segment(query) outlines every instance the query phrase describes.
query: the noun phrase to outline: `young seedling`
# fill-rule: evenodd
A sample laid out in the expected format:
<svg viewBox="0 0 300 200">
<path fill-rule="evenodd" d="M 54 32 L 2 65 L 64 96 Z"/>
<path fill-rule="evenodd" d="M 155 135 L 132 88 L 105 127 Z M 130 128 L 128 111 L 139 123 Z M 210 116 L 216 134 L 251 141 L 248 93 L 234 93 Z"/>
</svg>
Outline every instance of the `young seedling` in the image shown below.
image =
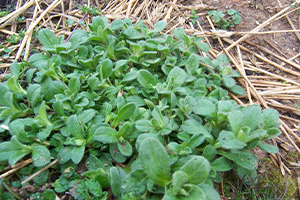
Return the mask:
<svg viewBox="0 0 300 200">
<path fill-rule="evenodd" d="M 218 28 L 226 30 L 229 27 L 233 27 L 241 22 L 241 19 L 240 12 L 233 9 L 231 9 L 227 11 L 226 14 L 222 11 L 218 10 L 212 10 L 208 11 L 208 15 L 211 16 L 212 16 L 213 22 L 215 23 Z"/>
<path fill-rule="evenodd" d="M 196 14 L 195 10 L 192 9 L 191 12 L 192 13 L 191 20 L 193 24 L 196 24 L 196 20 L 200 17 Z"/>
</svg>

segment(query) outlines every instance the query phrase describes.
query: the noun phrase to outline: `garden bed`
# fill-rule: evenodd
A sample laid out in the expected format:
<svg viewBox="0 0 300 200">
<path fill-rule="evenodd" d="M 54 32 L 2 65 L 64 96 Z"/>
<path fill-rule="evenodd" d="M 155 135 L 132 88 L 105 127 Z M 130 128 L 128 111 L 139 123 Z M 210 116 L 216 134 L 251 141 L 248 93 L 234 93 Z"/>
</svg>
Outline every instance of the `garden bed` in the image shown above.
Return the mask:
<svg viewBox="0 0 300 200">
<path fill-rule="evenodd" d="M 4 164 L 0 172 L 4 188 L 2 195 L 15 196 L 15 198 L 38 198 L 42 191 L 47 191 L 47 195 L 54 196 L 58 199 L 87 198 L 83 191 L 86 188 L 98 187 L 95 181 L 82 183 L 79 180 L 94 179 L 98 176 L 111 181 L 118 181 L 106 173 L 119 174 L 119 179 L 124 169 L 127 173 L 135 158 L 126 160 L 130 154 L 130 145 L 134 146 L 133 151 L 137 151 L 140 145 L 149 148 L 153 144 L 163 152 L 165 148 L 158 142 L 159 138 L 153 139 L 153 137 L 144 142 L 134 142 L 134 136 L 121 135 L 122 126 L 125 130 L 125 122 L 137 107 L 149 109 L 152 116 L 163 128 L 158 131 L 166 145 L 169 141 L 178 142 L 169 133 L 176 130 L 177 133 L 181 133 L 172 124 L 171 115 L 165 120 L 161 115 L 168 106 L 175 110 L 177 107 L 172 104 L 172 98 L 189 94 L 185 91 L 174 89 L 193 84 L 186 80 L 189 75 L 191 80 L 194 75 L 197 79 L 206 77 L 208 82 L 219 80 L 216 87 L 215 83 L 206 85 L 206 89 L 200 88 L 196 85 L 190 86 L 197 90 L 205 90 L 208 96 L 219 86 L 229 91 L 228 96 L 240 105 L 249 106 L 249 117 L 252 111 L 256 112 L 255 104 L 261 106 L 263 109 L 273 108 L 279 111 L 279 121 L 282 134 L 269 140 L 268 143 L 278 147 L 280 152 L 268 154 L 256 147 L 250 151 L 260 159 L 258 168 L 258 184 L 251 183 L 246 184 L 247 180 L 241 176 L 242 173 L 236 169 L 225 173 L 222 180 L 216 180 L 215 187 L 222 199 L 232 198 L 249 198 L 253 194 L 264 199 L 268 193 L 270 198 L 298 197 L 296 190 L 299 180 L 299 26 L 298 4 L 292 1 L 137 1 L 138 0 L 119 1 L 12 1 L 12 5 L 16 4 L 16 11 L 11 11 L 0 19 L 0 31 L 3 39 L 0 79 L 3 81 L 14 76 L 17 78 L 9 82 L 18 81 L 22 70 L 35 73 L 32 68 L 41 71 L 42 60 L 46 62 L 58 63 L 53 57 L 56 54 L 62 56 L 51 44 L 61 45 L 61 48 L 73 48 L 66 45 L 70 39 L 73 46 L 77 40 L 80 45 L 80 38 L 86 37 L 86 33 L 76 32 L 76 30 L 87 30 L 88 28 L 97 33 L 97 27 L 107 22 L 99 19 L 99 24 L 93 18 L 100 15 L 108 19 L 111 24 L 111 33 L 107 32 L 108 35 L 114 34 L 121 41 L 122 35 L 117 35 L 118 30 L 144 19 L 143 25 L 153 31 L 153 40 L 158 41 L 156 34 L 170 34 L 176 38 L 169 48 L 175 45 L 175 40 L 182 40 L 188 48 L 179 50 L 188 58 L 189 64 L 186 61 L 173 61 L 167 54 L 169 66 L 165 66 L 162 72 L 151 67 L 156 65 L 163 52 L 169 52 L 162 46 L 157 55 L 140 61 L 139 54 L 143 54 L 143 49 L 130 47 L 137 57 L 125 58 L 129 60 L 128 69 L 125 70 L 122 67 L 128 64 L 124 61 L 123 54 L 108 53 L 108 60 L 103 60 L 100 68 L 96 72 L 100 73 L 100 80 L 93 79 L 93 76 L 87 74 L 80 75 L 90 81 L 76 79 L 75 72 L 64 79 L 64 82 L 69 82 L 67 95 L 85 91 L 75 86 L 79 80 L 81 85 L 86 84 L 86 91 L 98 91 L 102 86 L 92 85 L 92 82 L 110 79 L 117 86 L 122 79 L 120 77 L 127 79 L 128 87 L 115 93 L 111 91 L 106 93 L 108 99 L 102 102 L 112 101 L 113 97 L 127 97 L 135 93 L 129 86 L 143 87 L 148 90 L 141 90 L 143 97 L 154 102 L 145 102 L 138 98 L 126 99 L 126 104 L 121 101 L 112 103 L 112 108 L 107 108 L 105 119 L 98 119 L 110 124 L 111 128 L 98 127 L 95 141 L 105 144 L 117 143 L 115 145 L 110 145 L 110 151 L 115 151 L 121 154 L 111 160 L 113 166 L 118 166 L 110 170 L 103 167 L 103 172 L 85 175 L 85 179 L 80 176 L 86 171 L 96 171 L 97 167 L 88 165 L 87 163 L 100 164 L 96 162 L 104 162 L 89 155 L 97 157 L 96 146 L 99 145 L 105 152 L 106 145 L 92 144 L 93 139 L 84 138 L 86 146 L 83 150 L 84 154 L 80 159 L 76 156 L 82 152 L 80 129 L 83 124 L 77 123 L 76 117 L 85 122 L 84 130 L 90 130 L 88 124 L 93 119 L 87 116 L 95 114 L 94 111 L 85 107 L 85 100 L 94 109 L 90 98 L 84 98 L 82 96 L 79 104 L 84 107 L 62 119 L 72 125 L 66 126 L 73 135 L 76 141 L 65 141 L 58 136 L 51 138 L 58 130 L 50 130 L 49 135 L 37 137 L 39 145 L 32 146 L 33 158 L 42 157 L 47 159 L 47 165 L 31 159 L 31 153 L 11 166 Z M 67 108 L 62 104 L 64 101 L 55 104 L 51 102 L 39 104 L 36 112 L 23 113 L 20 118 L 31 116 L 40 122 L 39 126 L 47 127 L 50 123 L 53 128 L 53 112 L 63 117 L 66 114 L 60 111 Z M 201 116 L 206 128 L 219 105 L 216 100 L 196 98 L 197 102 L 192 114 Z M 40 88 L 36 85 L 29 90 L 29 85 L 24 85 L 27 79 L 22 78 L 20 89 L 17 83 L 9 88 L 13 88 L 14 92 L 29 95 L 29 111 L 42 98 L 51 100 L 44 91 L 41 96 L 36 97 L 34 92 Z M 57 158 L 49 158 L 34 152 L 44 152 L 44 146 L 53 146 L 54 142 L 65 147 L 65 150 L 73 149 L 75 155 L 65 162 L 58 159 L 67 159 L 60 149 L 51 151 Z M 166 185 L 172 179 L 166 175 L 168 172 L 156 172 L 165 178 L 157 180 L 142 163 L 145 172 L 152 181 L 152 192 L 159 192 L 154 189 L 154 185 L 165 186 L 166 188 L 174 188 L 174 183 Z M 184 122 L 181 131 L 194 133 L 190 126 L 196 122 L 187 117 L 190 113 L 179 106 L 180 112 L 186 111 L 179 119 Z M 151 127 L 148 121 L 149 115 L 136 121 L 134 127 L 142 133 L 154 133 L 146 129 Z M 15 124 L 1 124 L 3 135 L 1 139 L 3 143 L 11 138 L 6 135 L 10 131 L 16 133 L 20 130 L 8 130 L 23 125 L 15 121 Z M 132 40 L 128 45 L 134 46 L 133 41 L 146 39 L 131 29 L 125 33 L 127 40 Z M 224 152 L 219 152 L 219 160 L 225 163 L 229 160 L 235 165 L 244 165 L 236 161 Z M 186 148 L 176 152 L 177 146 L 174 143 L 167 145 L 169 155 L 182 153 L 188 151 Z M 198 59 L 189 54 L 195 51 L 191 49 L 194 42 L 199 49 L 199 56 L 206 59 L 200 60 L 196 65 L 194 61 Z M 79 59 L 80 66 L 93 68 L 84 52 Z M 160 97 L 170 95 L 170 99 L 160 101 L 152 97 L 154 85 Z M 105 43 L 106 34 L 99 38 L 90 39 L 93 49 L 99 41 Z M 204 155 L 200 136 L 193 138 L 198 143 L 198 155 Z M 179 176 L 189 175 L 188 166 L 180 168 Z M 88 195 L 101 198 L 99 191 L 91 189 Z M 111 190 L 103 190 L 108 199 L 115 198 Z M 241 148 L 220 142 L 221 148 Z M 106 71 L 110 69 L 102 66 L 114 65 L 114 75 Z M 90 46 L 86 46 L 78 50 L 91 53 Z M 53 80 L 60 80 L 53 72 L 47 72 Z M 163 154 L 154 159 L 168 160 L 169 157 Z M 65 87 L 58 84 L 56 90 L 58 95 Z M 129 72 L 132 67 L 137 74 L 132 73 L 124 77 L 126 70 Z M 185 72 L 179 67 L 172 66 L 172 62 L 185 67 Z M 111 135 L 110 138 L 103 138 L 101 131 Z M 60 172 L 67 177 L 78 176 L 69 179 L 60 178 Z M 232 78 L 245 89 L 245 95 Z M 228 99 L 227 96 L 217 97 L 218 101 Z M 69 63 L 64 65 L 76 68 L 77 64 Z M 207 76 L 196 70 L 204 68 Z M 138 170 L 133 177 L 143 177 Z M 162 163 L 161 167 L 168 169 L 168 163 Z M 82 194 L 78 194 L 77 188 L 83 187 Z M 188 183 L 200 184 L 201 182 L 188 180 Z M 236 178 L 226 178 L 231 172 Z M 40 51 L 48 51 L 46 55 L 38 54 Z M 228 122 L 234 131 L 232 122 L 229 117 Z M 187 191 L 195 186 L 187 186 L 184 188 Z M 193 103 L 181 102 L 182 104 L 191 106 Z M 204 112 L 205 106 L 213 109 Z M 119 69 L 109 59 L 118 63 Z M 184 32 L 193 39 L 186 39 Z M 202 157 L 195 157 L 199 164 Z M 11 64 L 17 60 L 21 65 Z M 131 184 L 123 186 L 130 190 Z M 227 21 L 218 22 L 218 17 Z M 43 133 L 47 135 L 47 128 L 43 129 Z M 124 145 L 124 151 L 117 144 Z M 31 141 L 22 140 L 28 145 Z M 62 35 L 60 40 L 53 39 Z M 99 54 L 103 49 L 96 49 Z M 181 141 L 185 136 L 182 135 L 179 138 Z M 131 21 L 120 21 L 129 18 Z M 150 55 L 150 44 L 147 47 Z M 63 184 L 62 181 L 66 181 L 68 186 Z M 51 30 L 55 36 L 45 29 Z M 282 177 L 275 181 L 274 177 Z M 112 186 L 116 194 L 116 186 Z M 253 115 L 251 121 L 256 121 Z M 147 162 L 142 157 L 141 162 Z M 51 38 L 52 42 L 44 38 Z M 168 23 L 160 22 L 162 19 Z M 209 139 L 204 140 L 209 144 Z M 170 54 L 176 55 L 176 51 Z M 43 115 L 43 112 L 51 115 Z M 277 170 L 269 170 L 275 167 Z M 175 180 L 174 172 L 172 180 Z M 171 86 L 167 85 L 173 81 Z"/>
</svg>

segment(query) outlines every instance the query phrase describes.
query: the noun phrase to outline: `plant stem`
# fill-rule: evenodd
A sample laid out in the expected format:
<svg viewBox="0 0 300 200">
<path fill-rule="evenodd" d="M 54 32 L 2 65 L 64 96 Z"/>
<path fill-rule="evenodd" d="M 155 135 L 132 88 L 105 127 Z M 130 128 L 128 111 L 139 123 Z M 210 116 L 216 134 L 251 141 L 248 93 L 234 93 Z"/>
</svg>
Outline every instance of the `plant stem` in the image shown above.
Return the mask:
<svg viewBox="0 0 300 200">
<path fill-rule="evenodd" d="M 11 190 L 7 184 L 3 181 L 3 185 L 7 191 L 11 194 L 17 199 L 21 199 L 21 197 L 20 197 Z"/>
</svg>

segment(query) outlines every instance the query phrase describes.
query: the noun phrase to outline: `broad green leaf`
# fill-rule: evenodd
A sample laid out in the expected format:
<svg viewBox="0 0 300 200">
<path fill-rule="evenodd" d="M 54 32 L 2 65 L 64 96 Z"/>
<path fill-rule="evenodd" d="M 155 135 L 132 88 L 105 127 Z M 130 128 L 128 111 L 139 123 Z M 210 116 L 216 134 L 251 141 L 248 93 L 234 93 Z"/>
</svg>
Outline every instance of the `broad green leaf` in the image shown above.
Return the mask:
<svg viewBox="0 0 300 200">
<path fill-rule="evenodd" d="M 224 83 L 225 87 L 230 88 L 234 87 L 235 83 L 236 84 L 235 80 L 227 75 L 224 75 L 222 76 L 223 80 L 223 85 Z"/>
<path fill-rule="evenodd" d="M 211 168 L 210 165 L 209 161 L 204 158 L 205 157 L 199 156 L 193 156 L 188 162 L 181 167 L 181 171 L 184 171 L 188 176 L 188 183 L 195 184 L 197 185 L 205 181 L 209 174 Z"/>
<path fill-rule="evenodd" d="M 262 114 L 261 113 L 261 107 L 258 105 L 251 105 L 251 106 L 243 108 L 242 111 L 242 112 L 244 116 L 243 121 L 244 125 L 250 127 L 252 131 L 253 130 L 257 127 L 258 124 L 261 119 Z"/>
<path fill-rule="evenodd" d="M 257 157 L 250 152 L 246 151 L 236 150 L 231 150 L 231 152 L 220 151 L 217 153 L 233 161 L 242 167 L 246 169 L 252 170 L 250 169 L 256 169 L 258 163 L 257 158 Z"/>
<path fill-rule="evenodd" d="M 111 30 L 114 31 L 122 29 L 124 25 L 123 21 L 119 19 L 117 19 L 113 21 L 111 25 Z"/>
<path fill-rule="evenodd" d="M 95 140 L 103 143 L 117 143 L 118 141 L 118 136 L 117 132 L 113 129 L 109 127 L 100 127 L 95 131 L 94 138 Z"/>
<path fill-rule="evenodd" d="M 181 128 L 183 131 L 189 134 L 194 134 L 201 133 L 205 135 L 205 136 L 209 141 L 213 141 L 213 137 L 212 136 L 208 131 L 202 124 L 195 120 L 187 120 L 182 124 Z"/>
<path fill-rule="evenodd" d="M 63 116 L 65 115 L 63 102 L 60 100 L 56 101 L 54 101 L 56 102 L 52 105 L 54 110 L 58 115 Z"/>
<path fill-rule="evenodd" d="M 37 138 L 42 142 L 44 142 L 48 137 L 51 133 L 52 129 L 52 128 L 53 127 L 49 126 L 44 129 L 40 130 L 37 134 Z"/>
<path fill-rule="evenodd" d="M 15 61 L 11 64 L 10 69 L 11 76 L 18 78 L 20 74 L 20 65 Z"/>
<path fill-rule="evenodd" d="M 98 87 L 100 83 L 100 81 L 98 77 L 93 76 L 87 79 L 89 80 L 87 81 L 91 91 L 93 91 L 99 89 Z"/>
<path fill-rule="evenodd" d="M 242 112 L 238 110 L 235 110 L 228 114 L 228 116 L 229 122 L 233 132 L 236 134 L 237 134 L 240 129 L 244 124 L 244 116 Z"/>
<path fill-rule="evenodd" d="M 38 38 L 40 42 L 43 46 L 43 49 L 46 50 L 55 51 L 55 46 L 58 45 L 58 41 L 54 33 L 48 29 L 41 29 L 38 33 Z"/>
<path fill-rule="evenodd" d="M 119 149 L 117 144 L 115 143 L 111 143 L 113 144 L 109 144 L 109 151 L 112 159 L 119 163 L 124 163 L 126 161 L 127 157 L 122 154 Z"/>
<path fill-rule="evenodd" d="M 61 81 L 56 81 L 58 80 L 54 81 L 53 81 L 50 86 L 51 91 L 55 94 L 60 94 L 58 93 L 64 94 L 65 92 L 66 89 L 67 91 L 67 86 Z"/>
<path fill-rule="evenodd" d="M 36 103 L 39 98 L 39 97 L 41 90 L 41 86 L 38 84 L 33 84 L 29 86 L 27 90 L 28 99 L 30 102 L 32 107 L 34 107 Z"/>
<path fill-rule="evenodd" d="M 110 173 L 111 188 L 113 193 L 117 198 L 121 198 L 122 192 L 121 193 L 122 188 L 121 188 L 123 181 L 124 181 L 127 174 L 126 173 L 123 169 L 116 167 L 112 167 L 111 166 L 109 175 Z"/>
<path fill-rule="evenodd" d="M 185 172 L 181 171 L 176 171 L 172 176 L 173 182 L 172 180 L 173 190 L 173 194 L 176 195 L 177 195 L 179 191 L 188 180 L 188 176 Z"/>
<path fill-rule="evenodd" d="M 281 131 L 279 129 L 275 128 L 270 128 L 266 130 L 268 131 L 267 132 L 268 136 L 267 139 L 271 139 L 276 137 L 280 135 L 281 133 Z"/>
<path fill-rule="evenodd" d="M 101 61 L 100 64 L 100 72 L 99 70 L 101 80 L 106 79 L 111 75 L 112 71 L 113 64 L 111 60 L 109 59 L 105 59 Z"/>
<path fill-rule="evenodd" d="M 33 55 L 29 57 L 29 61 L 32 66 L 39 69 L 39 70 L 44 69 L 46 70 L 48 68 L 47 66 L 47 62 L 50 58 L 50 57 L 41 53 L 37 53 L 33 54 Z"/>
<path fill-rule="evenodd" d="M 189 73 L 190 74 L 194 74 L 197 70 L 198 69 L 200 64 L 198 58 L 195 54 L 191 54 L 193 55 L 190 55 L 187 61 L 186 66 Z"/>
<path fill-rule="evenodd" d="M 42 167 L 49 163 L 51 158 L 50 152 L 49 151 L 45 146 L 39 145 L 33 145 L 32 148 L 33 149 L 32 156 L 32 160 L 35 167 Z"/>
<path fill-rule="evenodd" d="M 203 183 L 197 186 L 204 192 L 206 197 L 205 199 L 208 200 L 220 200 L 220 196 L 216 190 L 214 189 L 215 188 L 207 184 Z"/>
<path fill-rule="evenodd" d="M 85 147 L 84 145 L 80 146 L 75 146 L 71 151 L 71 159 L 75 164 L 79 164 L 79 163 L 82 159 L 84 155 Z"/>
<path fill-rule="evenodd" d="M 11 77 L 7 82 L 7 86 L 9 87 L 11 91 L 21 94 L 25 94 L 26 95 L 27 93 L 21 86 L 19 82 L 16 77 Z"/>
<path fill-rule="evenodd" d="M 245 95 L 246 93 L 245 89 L 242 87 L 238 85 L 235 85 L 230 88 L 228 88 L 228 90 L 237 95 Z"/>
<path fill-rule="evenodd" d="M 155 86 L 156 84 L 155 80 L 152 74 L 148 71 L 144 69 L 142 69 L 138 71 L 137 78 L 138 82 L 145 88 L 151 88 Z"/>
<path fill-rule="evenodd" d="M 225 157 L 221 157 L 215 160 L 211 163 L 211 168 L 216 171 L 228 171 L 232 169 L 233 167 L 232 163 L 226 158 Z"/>
<path fill-rule="evenodd" d="M 112 124 L 112 127 L 114 127 L 118 125 L 119 123 L 120 122 L 130 117 L 134 112 L 136 108 L 135 104 L 133 103 L 129 103 L 127 104 L 121 108 L 114 120 Z"/>
<path fill-rule="evenodd" d="M 49 121 L 48 116 L 46 110 L 46 105 L 44 100 L 40 107 L 38 113 L 39 114 L 36 118 L 40 124 L 41 124 L 45 126 L 52 126 L 52 123 Z"/>
<path fill-rule="evenodd" d="M 95 117 L 96 113 L 97 112 L 93 109 L 86 109 L 88 110 L 84 110 L 81 114 L 80 113 L 77 117 L 79 121 L 85 124 L 89 122 Z"/>
<path fill-rule="evenodd" d="M 168 83 L 172 83 L 170 84 L 174 87 L 178 87 L 182 86 L 185 81 L 187 77 L 187 76 L 186 72 L 182 69 L 178 67 L 174 67 L 170 72 L 168 75 L 167 80 Z"/>
<path fill-rule="evenodd" d="M 194 113 L 198 114 L 199 115 L 205 116 L 206 117 L 215 118 L 217 114 L 216 112 L 216 108 L 215 104 L 208 100 L 204 99 L 200 99 L 197 103 L 194 109 Z"/>
<path fill-rule="evenodd" d="M 204 192 L 197 186 L 193 184 L 185 184 L 183 188 L 177 193 L 181 193 L 177 195 L 175 195 L 174 196 L 173 191 L 172 189 L 168 189 L 165 194 L 163 198 L 163 200 L 200 200 L 206 200 L 206 196 Z"/>
<path fill-rule="evenodd" d="M 159 126 L 163 126 L 163 125 L 165 122 L 161 113 L 161 111 L 159 107 L 157 106 L 156 105 L 151 113 L 154 118 L 155 119 L 156 119 L 159 124 Z"/>
<path fill-rule="evenodd" d="M 133 80 L 137 78 L 138 72 L 136 71 L 131 71 L 127 73 L 124 77 L 121 82 L 124 82 Z"/>
<path fill-rule="evenodd" d="M 279 117 L 279 115 L 278 111 L 277 111 L 273 109 L 268 108 L 268 109 L 263 110 L 262 114 L 262 118 L 264 125 L 265 130 L 266 128 L 270 128 L 274 126 L 275 126 L 278 121 Z"/>
<path fill-rule="evenodd" d="M 8 162 L 10 166 L 14 165 L 15 164 L 22 158 L 31 152 L 27 150 L 28 151 L 14 151 L 10 156 Z"/>
<path fill-rule="evenodd" d="M 198 42 L 197 45 L 200 50 L 205 52 L 209 52 L 209 45 L 203 42 Z"/>
<path fill-rule="evenodd" d="M 178 154 L 180 152 L 181 148 L 181 147 L 178 143 L 174 142 L 170 142 L 167 147 L 176 154 Z"/>
<path fill-rule="evenodd" d="M 278 151 L 278 147 L 272 145 L 262 142 L 261 141 L 258 145 L 259 148 L 269 153 L 274 153 L 272 154 L 278 153 L 279 149 Z"/>
<path fill-rule="evenodd" d="M 130 172 L 124 179 L 122 186 L 122 190 L 124 194 L 133 192 L 136 194 L 134 195 L 140 196 L 144 194 L 146 192 L 147 188 L 147 175 L 142 171 L 144 170 L 137 170 Z"/>
<path fill-rule="evenodd" d="M 207 145 L 204 150 L 202 154 L 202 156 L 204 156 L 207 160 L 211 161 L 216 155 L 216 148 L 215 148 L 211 145 Z"/>
<path fill-rule="evenodd" d="M 68 125 L 68 131 L 77 139 L 84 139 L 84 131 L 82 125 L 79 121 L 76 115 L 73 115 L 69 117 L 67 127 Z"/>
<path fill-rule="evenodd" d="M 191 148 L 193 149 L 197 147 L 202 144 L 205 139 L 205 135 L 202 133 L 195 133 L 197 134 L 193 134 L 189 141 L 187 145 Z"/>
<path fill-rule="evenodd" d="M 120 140 L 117 144 L 120 151 L 124 156 L 131 156 L 133 152 L 131 144 L 126 140 L 122 141 L 121 143 Z"/>
<path fill-rule="evenodd" d="M 133 27 L 129 27 L 122 32 L 128 39 L 132 39 L 134 40 L 139 39 L 143 39 L 147 37 L 148 36 L 144 35 L 138 31 L 134 28 Z"/>
<path fill-rule="evenodd" d="M 0 96 L 0 105 L 8 107 L 10 107 L 10 103 L 9 99 L 5 98 L 5 93 L 9 92 L 9 88 L 7 87 L 8 86 L 2 83 L 0 83 L 0 94 L 3 94 L 1 95 Z"/>
<path fill-rule="evenodd" d="M 219 112 L 227 113 L 231 111 L 232 111 L 233 105 L 231 101 L 227 100 L 224 101 L 223 99 L 222 101 L 218 101 L 217 106 L 218 113 Z"/>
<path fill-rule="evenodd" d="M 74 77 L 70 79 L 69 82 L 68 86 L 71 91 L 76 94 L 80 91 L 80 85 L 81 87 L 80 82 L 80 81 L 78 77 Z"/>
<path fill-rule="evenodd" d="M 180 28 L 176 28 L 174 31 L 174 34 L 177 39 L 180 40 L 184 40 L 185 38 L 184 39 L 185 32 L 183 28 L 179 27 Z"/>
<path fill-rule="evenodd" d="M 135 145 L 136 149 L 139 150 L 140 148 L 141 143 L 146 139 L 148 138 L 152 138 L 156 139 L 160 142 L 162 143 L 160 144 L 164 144 L 164 142 L 161 136 L 157 134 L 151 133 L 142 133 L 144 134 L 140 134 L 137 139 Z"/>
<path fill-rule="evenodd" d="M 267 131 L 263 129 L 258 129 L 256 130 L 251 132 L 247 134 L 244 140 L 246 142 L 248 142 L 254 139 L 259 138 L 260 138 L 260 139 L 265 137 L 267 135 Z"/>
<path fill-rule="evenodd" d="M 234 23 L 235 24 L 239 24 L 241 21 L 241 16 L 238 14 L 234 14 L 232 18 L 232 19 Z"/>
<path fill-rule="evenodd" d="M 70 160 L 71 158 L 71 152 L 73 148 L 73 147 L 68 146 L 63 148 L 62 148 L 57 155 L 58 162 L 62 164 L 63 164 Z"/>
<path fill-rule="evenodd" d="M 152 138 L 146 138 L 141 144 L 139 150 L 139 157 L 144 171 L 148 176 L 151 179 L 158 185 L 162 187 L 163 187 L 171 180 L 170 173 L 170 159 L 168 154 L 166 150 L 162 144 L 156 139 Z"/>
<path fill-rule="evenodd" d="M 163 31 L 167 25 L 167 22 L 165 21 L 158 21 L 158 22 L 154 24 L 155 29 L 158 31 Z"/>
<path fill-rule="evenodd" d="M 134 103 L 137 107 L 141 107 L 145 105 L 145 103 L 146 105 L 145 100 L 138 96 L 129 96 L 126 98 L 126 102 L 130 103 Z"/>
<path fill-rule="evenodd" d="M 133 130 L 132 124 L 128 123 L 130 122 L 125 122 L 119 130 L 118 132 L 118 136 L 122 136 L 126 138 L 126 136 L 130 136 L 132 133 L 132 128 Z"/>
<path fill-rule="evenodd" d="M 241 141 L 236 138 L 233 132 L 229 131 L 226 131 L 224 130 L 220 133 L 219 138 L 219 142 L 222 147 L 228 149 L 241 149 L 245 147 L 246 147 L 246 145 L 245 143 Z"/>
<path fill-rule="evenodd" d="M 20 151 L 20 147 L 17 145 L 12 144 L 10 141 L 8 142 L 1 142 L 0 145 L 0 159 L 1 163 L 3 161 L 7 161 L 11 155 L 15 153 L 16 151 Z M 17 137 L 15 136 L 14 136 L 12 137 Z"/>
</svg>

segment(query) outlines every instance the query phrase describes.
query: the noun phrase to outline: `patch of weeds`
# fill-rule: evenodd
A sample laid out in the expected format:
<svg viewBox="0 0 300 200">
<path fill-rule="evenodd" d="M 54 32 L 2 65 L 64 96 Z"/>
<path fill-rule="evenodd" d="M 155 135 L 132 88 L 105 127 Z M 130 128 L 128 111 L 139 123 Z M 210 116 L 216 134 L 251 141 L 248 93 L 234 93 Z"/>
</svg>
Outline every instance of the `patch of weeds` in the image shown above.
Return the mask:
<svg viewBox="0 0 300 200">
<path fill-rule="evenodd" d="M 240 12 L 233 9 L 231 9 L 226 12 L 225 12 L 218 10 L 212 10 L 208 11 L 208 15 L 211 16 L 212 16 L 213 21 L 218 28 L 226 30 L 229 27 L 233 27 L 241 22 L 241 19 Z"/>
<path fill-rule="evenodd" d="M 32 164 L 20 172 L 23 180 L 25 175 L 33 173 L 50 163 L 52 159 L 58 159 L 58 164 L 51 169 L 61 175 L 54 181 L 54 190 L 58 193 L 68 192 L 76 199 L 105 199 L 110 187 L 117 199 L 214 199 L 218 200 L 219 196 L 213 186 L 213 182 L 221 182 L 222 173 L 234 169 L 240 177 L 245 177 L 245 182 L 256 178 L 257 157 L 248 150 L 257 147 L 270 153 L 276 153 L 278 148 L 263 142 L 279 135 L 278 112 L 272 109 L 263 110 L 257 104 L 246 107 L 239 105 L 229 97 L 228 91 L 242 96 L 246 91 L 233 79 L 241 74 L 231 69 L 229 58 L 224 54 L 213 60 L 200 55 L 199 51 L 209 52 L 209 46 L 199 38 L 187 35 L 181 27 L 174 30 L 175 39 L 172 35 L 160 34 L 168 24 L 160 20 L 149 30 L 141 21 L 134 24 L 128 19 L 116 20 L 110 24 L 106 18 L 98 16 L 93 18 L 88 30 L 75 30 L 68 42 L 64 42 L 64 35 L 57 38 L 51 30 L 43 29 L 38 32 L 38 38 L 43 47 L 43 52 L 31 55 L 28 63 L 13 63 L 10 68 L 10 77 L 0 85 L 0 123 L 9 127 L 9 131 L 0 128 L 0 132 L 8 135 L 0 145 L 0 161 L 6 161 L 10 166 L 25 158 L 32 157 Z M 50 172 L 46 170 L 41 176 L 32 181 L 38 186 L 48 181 Z M 77 170 L 84 164 L 84 170 Z M 40 198 L 39 194 L 34 198 Z"/>
<path fill-rule="evenodd" d="M 5 9 L 0 10 L 0 17 L 3 17 L 7 15 L 14 10 L 12 6 L 11 5 L 7 5 Z"/>
<path fill-rule="evenodd" d="M 196 24 L 196 20 L 200 17 L 196 14 L 195 10 L 192 9 L 191 12 L 192 14 L 191 18 L 191 22 L 195 25 Z"/>
<path fill-rule="evenodd" d="M 84 5 L 83 7 L 79 5 L 78 6 L 78 7 L 83 13 L 92 15 L 93 16 L 101 15 L 101 11 L 99 11 L 99 9 L 95 6 L 90 6 Z"/>
<path fill-rule="evenodd" d="M 295 9 L 299 8 L 299 3 L 295 3 L 294 5 L 290 5 L 291 8 Z M 300 14 L 300 11 L 298 10 L 297 9 L 296 14 Z"/>
<path fill-rule="evenodd" d="M 12 37 L 7 39 L 7 42 L 14 44 L 16 44 L 20 42 L 24 37 L 26 32 L 26 29 L 23 29 L 19 31 L 18 35 L 12 35 Z"/>
<path fill-rule="evenodd" d="M 5 10 L 1 10 L 0 13 L 0 17 L 3 17 L 9 14 L 9 11 Z"/>
</svg>

